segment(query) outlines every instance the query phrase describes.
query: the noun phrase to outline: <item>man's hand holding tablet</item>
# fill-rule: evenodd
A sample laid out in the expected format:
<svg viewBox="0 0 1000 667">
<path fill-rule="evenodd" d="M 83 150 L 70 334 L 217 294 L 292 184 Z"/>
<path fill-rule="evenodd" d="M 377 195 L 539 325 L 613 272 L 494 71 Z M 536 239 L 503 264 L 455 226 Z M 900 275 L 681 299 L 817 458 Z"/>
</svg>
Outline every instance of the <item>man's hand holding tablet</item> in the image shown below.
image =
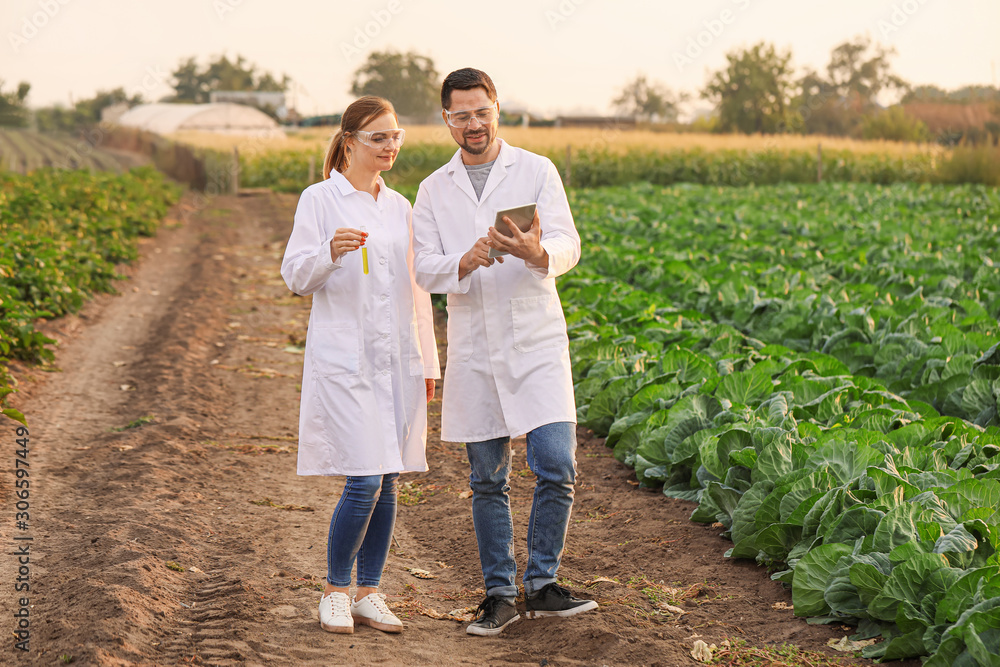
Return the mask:
<svg viewBox="0 0 1000 667">
<path fill-rule="evenodd" d="M 538 225 L 536 203 L 532 203 L 497 211 L 494 224 L 489 233 L 491 245 L 488 256 L 490 258 L 511 254 L 521 255 L 526 245 L 524 235 L 530 233 L 533 227 Z M 515 225 L 519 233 L 515 235 L 508 223 Z M 536 243 L 531 245 L 537 245 L 537 238 L 540 238 L 540 228 L 536 233 Z M 527 261 L 528 257 L 520 257 Z M 517 250 L 523 250 L 519 254 Z"/>
</svg>

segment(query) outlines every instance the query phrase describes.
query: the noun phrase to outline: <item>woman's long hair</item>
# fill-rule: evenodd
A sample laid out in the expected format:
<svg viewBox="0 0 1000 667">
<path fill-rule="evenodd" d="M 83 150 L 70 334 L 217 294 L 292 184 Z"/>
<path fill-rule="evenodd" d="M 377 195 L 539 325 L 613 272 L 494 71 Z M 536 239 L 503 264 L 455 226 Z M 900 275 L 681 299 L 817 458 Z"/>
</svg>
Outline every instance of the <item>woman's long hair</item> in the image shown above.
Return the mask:
<svg viewBox="0 0 1000 667">
<path fill-rule="evenodd" d="M 328 179 L 334 170 L 342 173 L 349 165 L 351 158 L 350 151 L 346 144 L 347 137 L 350 133 L 359 130 L 372 121 L 389 112 L 399 121 L 393 106 L 387 99 L 376 96 L 363 96 L 350 104 L 342 115 L 340 128 L 332 139 L 326 153 L 323 172 L 324 179 Z"/>
</svg>

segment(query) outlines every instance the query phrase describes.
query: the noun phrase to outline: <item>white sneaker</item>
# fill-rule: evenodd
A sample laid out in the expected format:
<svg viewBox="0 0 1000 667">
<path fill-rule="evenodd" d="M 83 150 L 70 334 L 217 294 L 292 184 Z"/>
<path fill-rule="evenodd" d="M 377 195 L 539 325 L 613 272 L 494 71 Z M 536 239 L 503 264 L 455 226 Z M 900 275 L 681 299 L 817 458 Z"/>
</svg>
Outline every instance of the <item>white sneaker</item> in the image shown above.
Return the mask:
<svg viewBox="0 0 1000 667">
<path fill-rule="evenodd" d="M 319 615 L 321 627 L 328 632 L 349 634 L 354 632 L 354 624 L 351 612 L 351 600 L 345 593 L 332 592 L 322 597 L 319 606 Z"/>
<path fill-rule="evenodd" d="M 356 622 L 389 633 L 402 633 L 403 626 L 400 620 L 386 607 L 384 594 L 373 593 L 351 604 L 350 612 Z"/>
</svg>

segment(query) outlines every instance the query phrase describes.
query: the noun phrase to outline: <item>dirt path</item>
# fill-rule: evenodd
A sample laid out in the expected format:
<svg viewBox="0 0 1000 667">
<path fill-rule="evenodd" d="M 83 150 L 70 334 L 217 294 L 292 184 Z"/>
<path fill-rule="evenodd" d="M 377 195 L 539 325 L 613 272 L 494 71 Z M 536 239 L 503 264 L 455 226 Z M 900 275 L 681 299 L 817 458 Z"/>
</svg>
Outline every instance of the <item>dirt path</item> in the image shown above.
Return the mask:
<svg viewBox="0 0 1000 667">
<path fill-rule="evenodd" d="M 55 372 L 16 367 L 22 391 L 10 402 L 27 414 L 31 428 L 31 563 L 30 654 L 0 648 L 0 663 L 62 664 L 61 655 L 85 665 L 179 664 L 314 665 L 378 663 L 388 665 L 690 665 L 694 638 L 717 644 L 729 637 L 760 646 L 788 642 L 815 651 L 843 628 L 810 626 L 787 610 L 792 597 L 755 565 L 722 558 L 730 543 L 718 537 L 719 529 L 688 522 L 693 506 L 637 487 L 631 472 L 613 460 L 601 441 L 581 430 L 576 504 L 561 575 L 572 587 L 600 601 L 600 610 L 571 620 L 520 621 L 499 639 L 468 638 L 462 621 L 433 617 L 476 606 L 484 593 L 471 521 L 464 449 L 437 438 L 439 402 L 431 403 L 430 473 L 405 475 L 394 547 L 382 586 L 407 626 L 403 634 L 394 637 L 363 627 L 350 637 L 322 633 L 315 619 L 330 515 L 342 481 L 295 476 L 295 447 L 301 355 L 294 343 L 304 336 L 309 300 L 290 295 L 277 272 L 297 198 L 289 195 L 215 199 L 208 208 L 195 211 L 188 200 L 176 208 L 157 238 L 148 240 L 120 295 L 95 298 L 81 313 L 46 325 L 60 343 Z M 532 484 L 521 447 L 516 452 L 512 497 L 521 563 Z M 0 560 L 3 636 L 13 631 L 15 558 Z M 12 476 L 6 474 L 0 494 L 3 509 L 13 515 Z M 0 524 L 0 540 L 13 544 L 13 516 Z M 662 601 L 684 608 L 683 616 L 659 610 Z M 435 578 L 418 580 L 407 568 L 426 570 Z M 9 459 L 15 437 L 4 428 Z"/>
</svg>

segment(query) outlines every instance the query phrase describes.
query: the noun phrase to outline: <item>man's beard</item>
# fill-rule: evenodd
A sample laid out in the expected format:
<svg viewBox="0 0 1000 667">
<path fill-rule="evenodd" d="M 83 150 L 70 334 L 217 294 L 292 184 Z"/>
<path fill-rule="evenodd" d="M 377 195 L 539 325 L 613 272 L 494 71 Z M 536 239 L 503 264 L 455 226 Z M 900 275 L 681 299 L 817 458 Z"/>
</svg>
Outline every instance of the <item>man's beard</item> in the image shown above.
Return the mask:
<svg viewBox="0 0 1000 667">
<path fill-rule="evenodd" d="M 461 146 L 467 153 L 474 155 L 481 155 L 489 151 L 493 144 L 495 139 L 495 134 L 492 132 L 490 127 L 484 127 L 474 133 L 477 134 L 483 132 L 486 136 L 486 141 L 479 147 L 473 147 L 469 144 L 465 132 L 463 132 L 463 142 Z"/>
</svg>

